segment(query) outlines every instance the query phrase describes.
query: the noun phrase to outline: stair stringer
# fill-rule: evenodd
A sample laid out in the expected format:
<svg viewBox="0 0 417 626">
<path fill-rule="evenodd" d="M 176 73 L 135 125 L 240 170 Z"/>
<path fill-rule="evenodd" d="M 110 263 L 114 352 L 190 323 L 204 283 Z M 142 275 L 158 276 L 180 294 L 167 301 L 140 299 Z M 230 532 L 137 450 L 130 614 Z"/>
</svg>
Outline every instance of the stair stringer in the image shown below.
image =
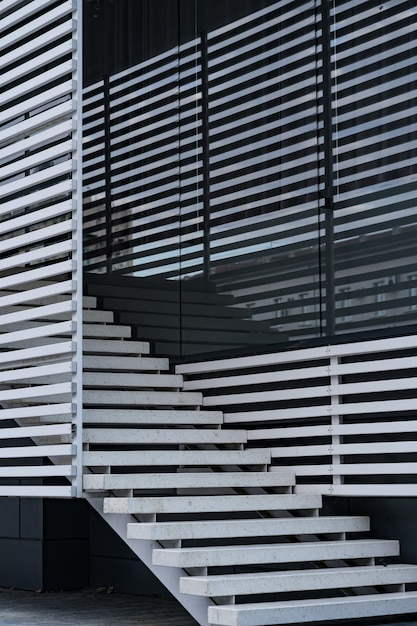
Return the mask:
<svg viewBox="0 0 417 626">
<path fill-rule="evenodd" d="M 84 497 L 92 507 L 107 523 L 113 530 L 160 581 L 166 588 L 190 614 L 197 622 L 201 626 L 209 626 L 208 617 L 208 608 L 215 605 L 206 598 L 184 594 L 180 593 L 180 579 L 187 575 L 183 569 L 179 568 L 159 566 L 153 564 L 152 557 L 153 550 L 161 547 L 159 542 L 150 540 L 130 539 L 127 535 L 128 524 L 138 522 L 134 515 L 115 513 L 104 513 L 103 509 L 104 497 L 88 497 L 86 494 Z"/>
</svg>

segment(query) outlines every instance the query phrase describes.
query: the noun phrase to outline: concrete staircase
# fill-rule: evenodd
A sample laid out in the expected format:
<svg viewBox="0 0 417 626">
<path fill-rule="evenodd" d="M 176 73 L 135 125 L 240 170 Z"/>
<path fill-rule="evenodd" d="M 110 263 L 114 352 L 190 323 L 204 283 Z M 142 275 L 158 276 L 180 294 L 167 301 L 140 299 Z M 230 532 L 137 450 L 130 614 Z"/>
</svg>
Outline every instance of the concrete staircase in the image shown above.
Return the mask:
<svg viewBox="0 0 417 626">
<path fill-rule="evenodd" d="M 417 565 L 386 564 L 386 560 L 399 555 L 398 541 L 369 539 L 369 518 L 360 516 L 320 516 L 321 496 L 292 494 L 295 477 L 287 473 L 269 472 L 270 455 L 266 450 L 245 449 L 246 431 L 223 428 L 221 412 L 204 410 L 204 399 L 200 393 L 182 391 L 183 377 L 169 373 L 168 359 L 151 357 L 149 343 L 129 339 L 131 328 L 112 324 L 112 313 L 94 310 L 95 299 L 87 298 L 90 309 L 85 316 L 84 365 L 84 486 L 86 498 L 202 626 L 257 626 L 304 623 L 361 618 L 362 625 L 370 617 L 417 612 Z"/>
</svg>

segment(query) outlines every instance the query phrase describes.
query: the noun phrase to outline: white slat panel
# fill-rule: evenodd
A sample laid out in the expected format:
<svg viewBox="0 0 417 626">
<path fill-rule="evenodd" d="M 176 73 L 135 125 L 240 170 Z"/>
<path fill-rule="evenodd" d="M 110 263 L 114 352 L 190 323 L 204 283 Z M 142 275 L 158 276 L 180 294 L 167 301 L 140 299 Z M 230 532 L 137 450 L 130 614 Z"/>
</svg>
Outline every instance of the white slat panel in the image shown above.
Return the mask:
<svg viewBox="0 0 417 626">
<path fill-rule="evenodd" d="M 68 14 L 72 14 L 77 3 L 76 0 L 67 0 L 52 10 L 45 12 L 39 17 L 33 19 L 19 28 L 17 28 L 11 33 L 0 40 L 0 50 L 5 49 L 10 46 L 16 46 L 18 42 L 22 39 L 33 35 L 43 28 L 53 23 L 59 23 L 62 18 L 68 18 Z M 34 0 L 28 7 L 31 16 L 38 9 L 38 0 Z M 25 21 L 26 7 L 22 8 L 23 21 Z M 2 14 L 7 8 L 2 1 Z M 15 24 L 22 20 L 22 17 L 15 20 Z M 45 4 L 51 4 L 48 0 Z"/>
<path fill-rule="evenodd" d="M 417 424 L 415 417 L 417 334 L 408 336 L 327 346 L 177 366 L 176 371 L 186 377 L 185 389 L 196 391 L 206 390 L 205 405 L 224 411 L 224 422 L 248 427 L 248 441 L 270 451 L 274 465 L 272 471 L 293 471 L 298 477 L 298 492 L 318 492 L 336 495 L 416 495 L 417 465 L 414 459 L 417 443 Z M 317 481 L 310 485 L 312 476 Z"/>
<path fill-rule="evenodd" d="M 0 458 L 4 459 L 11 458 L 35 458 L 47 456 L 55 456 L 59 457 L 61 456 L 68 457 L 73 455 L 75 451 L 73 445 L 69 444 L 60 444 L 56 445 L 51 445 L 39 446 L 35 445 L 31 446 L 13 447 L 0 448 Z"/>
<path fill-rule="evenodd" d="M 64 281 L 66 280 L 57 283 L 49 284 L 44 287 L 37 287 L 33 289 L 29 289 L 24 292 L 0 292 L 0 294 L 6 294 L 4 295 L 0 295 L 0 307 L 6 307 L 36 300 L 40 303 L 44 300 L 46 302 L 48 298 L 57 298 L 62 297 L 66 294 L 73 293 L 76 289 L 76 284 L 70 280 Z"/>
<path fill-rule="evenodd" d="M 33 0 L 26 3 L 4 0 L 0 4 L 0 104 L 2 108 L 2 128 L 0 132 L 0 234 L 0 252 L 3 256 L 0 281 L 0 458 L 24 459 L 49 457 L 53 463 L 30 467 L 14 463 L 13 467 L 2 467 L 0 495 L 52 496 L 67 497 L 82 493 L 76 470 L 78 439 L 82 423 L 79 400 L 81 396 L 82 308 L 81 252 L 76 244 L 82 226 L 77 211 L 81 204 L 81 182 L 77 162 L 81 162 L 79 151 L 81 144 L 81 118 L 77 87 L 82 85 L 80 40 L 81 0 Z M 48 485 L 47 477 L 57 477 L 57 486 Z M 32 445 L 9 445 L 19 439 Z M 24 478 L 27 485 L 13 485 L 20 478 Z"/>
<path fill-rule="evenodd" d="M 25 215 L 9 220 L 2 230 L 2 232 L 6 232 L 15 230 L 17 231 L 21 228 L 26 228 L 31 225 L 36 223 L 45 221 L 46 219 L 50 220 L 57 217 L 71 212 L 71 203 L 67 201 L 63 201 L 38 211 L 35 211 L 29 215 Z M 4 241 L 1 245 L 5 245 Z"/>
</svg>

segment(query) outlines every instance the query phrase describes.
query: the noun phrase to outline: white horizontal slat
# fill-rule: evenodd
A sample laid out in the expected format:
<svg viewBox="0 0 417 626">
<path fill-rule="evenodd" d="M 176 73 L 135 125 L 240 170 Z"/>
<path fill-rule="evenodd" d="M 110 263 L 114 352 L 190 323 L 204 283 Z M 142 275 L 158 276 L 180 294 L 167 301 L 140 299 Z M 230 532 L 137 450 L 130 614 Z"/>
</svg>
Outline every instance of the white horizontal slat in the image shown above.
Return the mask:
<svg viewBox="0 0 417 626">
<path fill-rule="evenodd" d="M 8 486 L 0 485 L 0 497 L 47 497 L 66 498 L 73 497 L 77 494 L 75 488 L 69 485 L 67 486 L 40 486 L 18 485 Z"/>
<path fill-rule="evenodd" d="M 37 287 L 23 292 L 18 290 L 16 293 L 9 293 L 9 295 L 0 295 L 0 307 L 7 307 L 24 303 L 36 300 L 41 303 L 43 299 L 47 299 L 53 297 L 62 296 L 65 294 L 71 294 L 75 291 L 76 287 L 75 281 L 69 280 L 65 280 L 41 287 Z"/>
<path fill-rule="evenodd" d="M 356 475 L 360 476 L 367 475 L 408 475 L 417 474 L 417 463 L 413 462 L 400 462 L 374 463 L 370 462 L 368 463 L 349 463 L 325 465 L 299 465 L 285 466 L 285 469 L 293 471 L 298 476 L 318 476 L 322 475 L 333 476 L 351 476 Z M 273 467 L 270 471 L 281 471 L 280 467 Z"/>
<path fill-rule="evenodd" d="M 70 374 L 74 372 L 76 368 L 76 364 L 69 361 L 64 361 L 59 363 L 54 363 L 49 365 L 35 366 L 28 368 L 0 371 L 0 383 L 15 381 L 33 378 L 40 376 L 52 376 L 62 374 Z"/>
<path fill-rule="evenodd" d="M 259 429 L 248 432 L 248 440 L 270 439 L 277 438 L 285 438 L 320 437 L 328 435 L 361 435 L 391 433 L 417 433 L 417 421 L 413 420 L 405 421 L 383 422 L 374 422 L 368 423 L 364 422 L 351 424 L 340 424 L 305 427 Z"/>
<path fill-rule="evenodd" d="M 0 440 L 9 438 L 14 439 L 29 437 L 54 436 L 67 435 L 71 435 L 71 423 L 51 425 L 43 426 L 22 426 L 15 428 L 6 428 L 0 429 Z"/>
<path fill-rule="evenodd" d="M 319 493 L 335 496 L 353 497 L 358 496 L 375 497 L 373 496 L 390 497 L 404 497 L 417 496 L 417 484 L 413 483 L 388 483 L 378 484 L 372 483 L 366 484 L 360 483 L 348 485 L 344 484 L 325 485 L 321 484 L 298 485 L 295 489 L 296 493 Z"/>
<path fill-rule="evenodd" d="M 34 458 L 48 456 L 61 457 L 66 457 L 74 455 L 75 451 L 74 445 L 70 444 L 60 444 L 56 445 L 44 445 L 42 446 L 38 445 L 18 447 L 10 447 L 0 448 L 0 458 Z"/>
<path fill-rule="evenodd" d="M 52 128 L 34 134 L 27 138 L 11 143 L 0 150 L 0 160 L 17 160 L 13 157 L 19 156 L 28 150 L 33 150 L 37 147 L 50 144 L 52 140 L 57 141 L 68 137 L 71 133 L 73 129 L 73 124 L 72 120 L 65 120 Z M 11 175 L 21 170 L 13 170 L 14 161 L 10 166 L 3 166 L 1 169 L 1 175 L 7 176 L 3 172 L 7 172 L 10 167 Z M 19 163 L 15 162 L 17 168 L 22 162 L 31 164 L 31 160 L 22 159 Z M 71 151 L 75 148 L 72 145 L 66 144 Z M 30 157 L 37 165 L 36 156 Z M 60 145 L 56 148 L 60 151 Z"/>
<path fill-rule="evenodd" d="M 0 345 L 3 345 L 40 337 L 50 337 L 56 335 L 70 335 L 74 332 L 75 324 L 73 321 L 66 321 L 53 324 L 49 324 L 41 327 L 36 327 L 26 330 L 11 332 L 0 335 Z"/>
<path fill-rule="evenodd" d="M 28 478 L 51 477 L 60 477 L 58 476 L 69 477 L 74 476 L 75 468 L 71 465 L 64 465 L 59 464 L 55 465 L 50 465 L 20 466 L 22 467 L 14 466 L 0 466 L 0 478 Z"/>
<path fill-rule="evenodd" d="M 373 442 L 348 444 L 316 445 L 312 445 L 288 447 L 270 447 L 269 449 L 273 458 L 280 458 L 297 457 L 299 458 L 312 456 L 351 455 L 393 454 L 404 453 L 414 453 L 417 445 L 412 441 L 390 441 L 386 442 L 372 441 Z"/>
<path fill-rule="evenodd" d="M 18 419 L 35 418 L 41 416 L 46 416 L 52 418 L 55 416 L 66 416 L 70 422 L 75 412 L 75 405 L 71 403 L 59 403 L 57 404 L 51 404 L 19 407 L 15 408 L 5 408 L 0 411 L 0 420 Z"/>
<path fill-rule="evenodd" d="M 27 348 L 2 352 L 0 352 L 0 366 L 12 364 L 16 367 L 20 366 L 22 362 L 33 359 L 40 360 L 47 357 L 57 356 L 63 358 L 68 357 L 77 350 L 75 343 L 71 341 L 66 341 L 64 342 L 54 343 L 35 347 L 37 348 Z"/>
<path fill-rule="evenodd" d="M 46 398 L 44 397 L 59 395 L 71 394 L 75 392 L 75 387 L 74 383 L 68 382 L 53 384 L 28 387 L 21 387 L 13 389 L 9 389 L 0 391 L 0 402 L 27 399 Z"/>
</svg>

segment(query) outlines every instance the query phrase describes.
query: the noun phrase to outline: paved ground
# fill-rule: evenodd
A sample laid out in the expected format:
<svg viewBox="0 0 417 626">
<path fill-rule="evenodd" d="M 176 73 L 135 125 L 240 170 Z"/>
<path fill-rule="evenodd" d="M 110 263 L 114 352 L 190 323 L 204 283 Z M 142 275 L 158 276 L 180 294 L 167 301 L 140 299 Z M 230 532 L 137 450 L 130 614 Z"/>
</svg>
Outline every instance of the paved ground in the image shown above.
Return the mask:
<svg viewBox="0 0 417 626">
<path fill-rule="evenodd" d="M 166 599 L 135 596 L 92 590 L 77 592 L 40 593 L 0 588 L 0 626 L 9 626 L 134 626 L 199 626 L 175 601 Z M 357 619 L 351 622 L 352 626 L 389 626 L 417 626 L 417 618 L 409 617 L 397 622 L 372 620 L 360 623 Z M 343 626 L 350 624 L 343 620 Z M 304 624 L 304 626 L 315 626 L 312 624 Z"/>
<path fill-rule="evenodd" d="M 40 593 L 4 589 L 0 588 L 0 626 L 69 626 L 134 626 L 197 626 L 196 622 L 174 601 L 166 599 L 134 596 L 115 593 L 99 592 L 91 590 L 78 592 Z"/>
</svg>

